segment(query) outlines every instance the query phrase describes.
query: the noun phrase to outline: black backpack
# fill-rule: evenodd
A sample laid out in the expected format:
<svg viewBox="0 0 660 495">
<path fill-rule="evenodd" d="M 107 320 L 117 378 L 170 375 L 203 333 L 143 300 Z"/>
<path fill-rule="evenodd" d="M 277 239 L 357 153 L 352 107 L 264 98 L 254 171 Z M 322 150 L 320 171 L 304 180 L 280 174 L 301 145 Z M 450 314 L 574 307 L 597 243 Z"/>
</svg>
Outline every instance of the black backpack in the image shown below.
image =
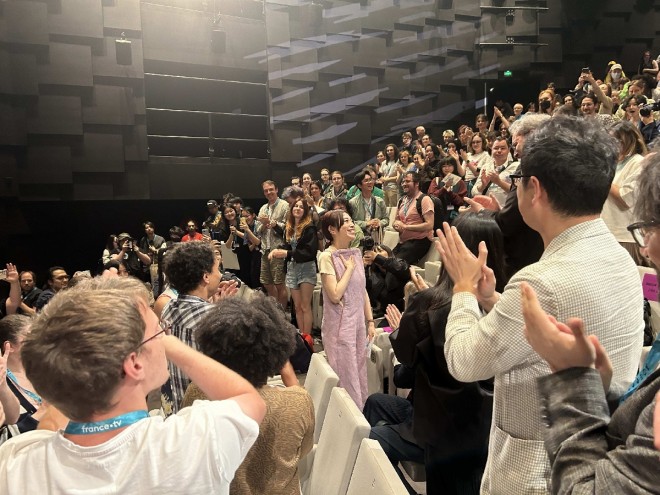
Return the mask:
<svg viewBox="0 0 660 495">
<path fill-rule="evenodd" d="M 428 197 L 433 201 L 434 209 L 433 235 L 435 238 L 437 229 L 442 229 L 443 222 L 449 222 L 449 215 L 447 209 L 447 199 L 443 197 L 443 199 L 430 195 L 422 194 L 416 199 L 416 208 L 420 217 L 423 218 L 422 209 L 422 201 L 424 197 Z M 404 197 L 399 200 L 397 211 L 401 207 Z"/>
</svg>

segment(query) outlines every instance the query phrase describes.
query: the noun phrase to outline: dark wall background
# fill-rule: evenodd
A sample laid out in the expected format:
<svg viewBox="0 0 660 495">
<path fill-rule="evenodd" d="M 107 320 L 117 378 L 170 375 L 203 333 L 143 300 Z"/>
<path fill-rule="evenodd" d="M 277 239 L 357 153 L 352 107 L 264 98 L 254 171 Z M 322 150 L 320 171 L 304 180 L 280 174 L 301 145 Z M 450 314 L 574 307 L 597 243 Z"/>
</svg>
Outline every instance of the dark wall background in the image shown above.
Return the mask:
<svg viewBox="0 0 660 495">
<path fill-rule="evenodd" d="M 647 0 L 348 0 L 7 0 L 0 5 L 0 259 L 42 269 L 57 262 L 78 270 L 97 260 L 107 233 L 123 230 L 137 231 L 142 220 L 153 219 L 161 232 L 189 215 L 204 215 L 204 200 L 232 191 L 259 204 L 261 180 L 272 178 L 281 184 L 307 170 L 316 175 L 323 166 L 348 172 L 360 168 L 388 141 L 398 142 L 401 132 L 423 123 L 437 141 L 445 128 L 472 121 L 484 92 L 530 101 L 549 80 L 561 88 L 573 87 L 580 68 L 588 64 L 600 76 L 609 60 L 617 60 L 631 74 L 644 48 L 660 51 L 657 1 Z M 117 63 L 115 40 L 123 34 L 131 43 L 131 63 Z M 503 79 L 503 70 L 513 70 L 513 79 Z"/>
</svg>

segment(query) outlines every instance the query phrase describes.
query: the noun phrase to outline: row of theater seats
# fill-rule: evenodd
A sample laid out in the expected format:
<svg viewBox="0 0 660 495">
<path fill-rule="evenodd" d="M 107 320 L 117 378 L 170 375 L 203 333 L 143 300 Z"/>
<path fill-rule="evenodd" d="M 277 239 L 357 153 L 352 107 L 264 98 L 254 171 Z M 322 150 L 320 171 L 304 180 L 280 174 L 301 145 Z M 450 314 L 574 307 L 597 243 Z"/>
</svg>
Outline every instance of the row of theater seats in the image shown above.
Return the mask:
<svg viewBox="0 0 660 495">
<path fill-rule="evenodd" d="M 364 416 L 344 389 L 338 386 L 338 378 L 321 353 L 316 353 L 312 358 L 304 386 L 309 393 L 314 403 L 316 424 L 314 435 L 315 444 L 312 450 L 299 464 L 299 470 L 303 495 L 362 495 L 366 494 L 393 495 L 407 495 L 407 491 L 378 442 L 369 439 L 370 426 Z"/>
</svg>

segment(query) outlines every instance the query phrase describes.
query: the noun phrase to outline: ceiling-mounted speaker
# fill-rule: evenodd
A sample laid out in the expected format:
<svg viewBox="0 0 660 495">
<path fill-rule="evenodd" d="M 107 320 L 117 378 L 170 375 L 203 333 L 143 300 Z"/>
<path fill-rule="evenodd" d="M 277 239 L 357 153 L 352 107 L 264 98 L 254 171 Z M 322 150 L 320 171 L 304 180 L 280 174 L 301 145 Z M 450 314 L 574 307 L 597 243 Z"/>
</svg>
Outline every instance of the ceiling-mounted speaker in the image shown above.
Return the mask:
<svg viewBox="0 0 660 495">
<path fill-rule="evenodd" d="M 132 44 L 130 40 L 122 39 L 115 39 L 116 55 L 116 61 L 118 65 L 132 65 Z"/>
<path fill-rule="evenodd" d="M 212 29 L 212 40 L 211 44 L 212 52 L 217 53 L 225 53 L 226 49 L 226 32 L 222 30 L 218 29 Z"/>
</svg>

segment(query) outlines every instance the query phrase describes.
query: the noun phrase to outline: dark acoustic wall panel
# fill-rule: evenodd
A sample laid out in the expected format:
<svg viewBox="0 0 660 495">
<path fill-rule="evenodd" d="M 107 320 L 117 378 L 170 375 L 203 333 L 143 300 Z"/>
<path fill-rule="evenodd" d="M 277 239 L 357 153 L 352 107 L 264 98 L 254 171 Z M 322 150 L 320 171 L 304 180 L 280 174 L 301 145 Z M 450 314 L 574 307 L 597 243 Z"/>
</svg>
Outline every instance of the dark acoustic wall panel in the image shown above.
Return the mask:
<svg viewBox="0 0 660 495">
<path fill-rule="evenodd" d="M 16 169 L 4 177 L 13 185 L 9 190 L 23 201 L 113 199 L 115 191 L 124 199 L 149 197 L 146 173 L 147 147 L 143 82 L 144 78 L 139 0 L 70 0 L 26 1 L 10 0 L 0 3 L 0 144 L 16 164 Z M 131 42 L 132 65 L 117 64 L 114 42 L 123 30 Z M 126 187 L 123 177 L 127 172 L 126 162 L 143 163 L 141 188 Z"/>
</svg>

